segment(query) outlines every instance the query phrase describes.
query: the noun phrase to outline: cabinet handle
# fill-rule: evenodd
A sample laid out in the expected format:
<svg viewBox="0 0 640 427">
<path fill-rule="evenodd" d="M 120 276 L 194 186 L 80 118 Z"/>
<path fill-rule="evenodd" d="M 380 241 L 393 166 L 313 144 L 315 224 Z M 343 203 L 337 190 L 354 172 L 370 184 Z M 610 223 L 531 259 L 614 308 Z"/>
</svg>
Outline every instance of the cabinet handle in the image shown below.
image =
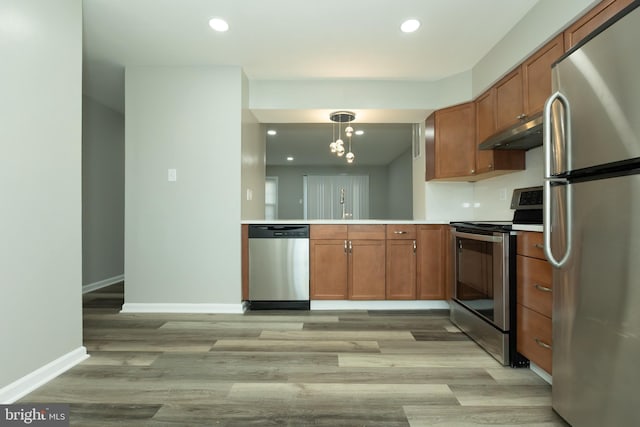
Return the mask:
<svg viewBox="0 0 640 427">
<path fill-rule="evenodd" d="M 348 246 L 349 244 L 349 253 L 352 253 L 353 248 L 352 245 L 352 241 L 349 241 Z"/>
<path fill-rule="evenodd" d="M 416 254 L 417 247 L 416 240 L 413 240 L 413 253 Z"/>
<path fill-rule="evenodd" d="M 488 169 L 493 169 L 493 165 L 491 164 L 489 164 L 488 167 Z"/>
<path fill-rule="evenodd" d="M 538 290 L 543 292 L 547 292 L 551 293 L 552 291 L 552 289 L 548 287 L 539 284 L 535 284 L 534 287 Z"/>
<path fill-rule="evenodd" d="M 470 174 L 472 174 L 472 175 L 476 173 L 475 169 L 471 169 Z"/>
<path fill-rule="evenodd" d="M 552 348 L 552 346 L 548 344 L 537 338 L 535 338 L 535 342 L 541 347 L 551 350 Z"/>
<path fill-rule="evenodd" d="M 542 244 L 541 244 L 537 243 L 539 244 L 534 244 L 534 247 L 538 249 L 542 249 L 540 250 L 544 249 L 544 245 Z"/>
<path fill-rule="evenodd" d="M 394 234 L 400 235 L 407 234 L 407 232 L 405 231 L 400 231 L 396 230 L 395 232 L 394 230 Z"/>
<path fill-rule="evenodd" d="M 516 117 L 518 120 L 522 120 L 526 118 L 527 116 L 527 115 L 523 113 L 524 114 L 521 114 Z"/>
<path fill-rule="evenodd" d="M 344 252 L 346 255 L 347 251 L 347 240 L 344 240 Z"/>
</svg>

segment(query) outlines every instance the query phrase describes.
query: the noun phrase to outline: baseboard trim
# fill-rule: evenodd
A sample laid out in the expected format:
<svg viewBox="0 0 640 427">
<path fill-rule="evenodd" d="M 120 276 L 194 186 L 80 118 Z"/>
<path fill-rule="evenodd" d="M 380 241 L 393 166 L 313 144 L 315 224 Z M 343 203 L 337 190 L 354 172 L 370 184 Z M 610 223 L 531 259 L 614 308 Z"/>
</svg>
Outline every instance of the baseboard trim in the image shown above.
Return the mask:
<svg viewBox="0 0 640 427">
<path fill-rule="evenodd" d="M 109 278 L 88 284 L 82 286 L 82 293 L 84 294 L 90 292 L 112 285 L 124 281 L 124 275 L 119 275 Z"/>
<path fill-rule="evenodd" d="M 417 310 L 440 309 L 449 309 L 449 305 L 447 301 L 443 300 L 395 300 L 373 301 L 369 300 L 365 301 L 343 300 L 311 300 L 311 310 Z"/>
<path fill-rule="evenodd" d="M 532 371 L 539 376 L 546 382 L 551 385 L 552 385 L 552 376 L 543 369 L 534 363 L 530 361 L 530 370 Z"/>
<path fill-rule="evenodd" d="M 234 313 L 241 314 L 244 312 L 242 303 L 234 304 L 201 304 L 195 303 L 191 304 L 185 303 L 126 303 L 122 306 L 121 313 L 204 313 L 225 314 Z"/>
<path fill-rule="evenodd" d="M 89 358 L 86 347 L 82 346 L 64 355 L 41 367 L 8 385 L 0 389 L 0 404 L 11 404 L 55 378 L 79 363 Z"/>
</svg>

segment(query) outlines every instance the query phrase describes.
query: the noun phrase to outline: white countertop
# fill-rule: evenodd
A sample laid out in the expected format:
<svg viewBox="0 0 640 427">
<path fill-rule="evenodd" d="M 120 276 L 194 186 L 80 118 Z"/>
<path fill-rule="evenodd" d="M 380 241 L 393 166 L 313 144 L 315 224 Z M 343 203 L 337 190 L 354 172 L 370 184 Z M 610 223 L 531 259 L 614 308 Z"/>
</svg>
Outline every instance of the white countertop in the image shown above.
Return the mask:
<svg viewBox="0 0 640 427">
<path fill-rule="evenodd" d="M 449 224 L 449 221 L 417 220 L 386 220 L 382 219 L 360 220 L 316 220 L 293 219 L 289 220 L 242 220 L 240 224 Z"/>
<path fill-rule="evenodd" d="M 519 224 L 515 224 L 511 227 L 516 231 L 528 231 L 539 232 L 543 232 L 543 226 L 541 225 L 520 224 Z"/>
<path fill-rule="evenodd" d="M 440 224 L 438 225 L 449 224 L 450 221 L 440 220 L 387 220 L 381 219 L 359 220 L 315 220 L 291 219 L 289 220 L 242 220 L 240 224 Z M 543 225 L 513 224 L 513 231 L 524 231 L 543 232 Z"/>
</svg>

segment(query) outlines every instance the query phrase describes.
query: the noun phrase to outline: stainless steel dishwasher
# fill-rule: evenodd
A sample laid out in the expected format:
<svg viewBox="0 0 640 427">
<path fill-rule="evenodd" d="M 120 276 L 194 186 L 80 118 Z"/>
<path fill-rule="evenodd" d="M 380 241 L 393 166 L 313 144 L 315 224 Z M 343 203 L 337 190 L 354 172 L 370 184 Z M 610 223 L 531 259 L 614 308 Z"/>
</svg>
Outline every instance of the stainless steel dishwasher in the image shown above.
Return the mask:
<svg viewBox="0 0 640 427">
<path fill-rule="evenodd" d="M 249 225 L 248 233 L 249 243 L 249 309 L 309 309 L 309 225 L 282 225 L 278 224 L 266 225 Z"/>
</svg>

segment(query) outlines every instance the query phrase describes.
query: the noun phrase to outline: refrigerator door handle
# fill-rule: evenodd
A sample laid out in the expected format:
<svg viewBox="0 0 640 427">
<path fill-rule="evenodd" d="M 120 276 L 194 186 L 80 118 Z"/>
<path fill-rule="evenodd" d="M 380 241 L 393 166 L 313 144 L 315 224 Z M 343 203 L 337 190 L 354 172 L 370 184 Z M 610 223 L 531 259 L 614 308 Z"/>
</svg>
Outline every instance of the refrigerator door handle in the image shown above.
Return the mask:
<svg viewBox="0 0 640 427">
<path fill-rule="evenodd" d="M 551 236 L 552 228 L 551 213 L 553 210 L 551 192 L 552 186 L 552 182 L 562 183 L 566 184 L 566 180 L 552 177 L 552 140 L 551 136 L 552 118 L 551 112 L 553 103 L 558 100 L 563 106 L 564 126 L 560 128 L 564 133 L 562 152 L 565 156 L 567 169 L 571 167 L 571 122 L 570 107 L 568 99 L 561 92 L 555 92 L 546 102 L 544 107 L 543 126 L 544 164 L 544 180 L 543 225 L 544 253 L 550 264 L 557 268 L 561 268 L 568 260 L 571 254 L 572 246 L 573 217 L 572 206 L 572 185 L 566 185 L 565 198 L 566 216 L 566 225 L 564 229 L 565 235 L 566 247 L 565 252 L 559 261 L 554 257 L 551 247 Z"/>
<path fill-rule="evenodd" d="M 567 170 L 570 170 L 572 163 L 571 152 L 572 139 L 571 130 L 571 114 L 569 101 L 561 92 L 557 91 L 548 98 L 544 105 L 543 120 L 543 134 L 544 156 L 544 178 L 552 178 L 552 164 L 553 160 L 551 131 L 552 127 L 552 107 L 554 102 L 557 101 L 563 105 L 564 127 L 559 128 L 564 131 L 564 146 L 561 153 L 564 157 Z M 560 155 L 557 159 L 561 160 Z"/>
<path fill-rule="evenodd" d="M 552 253 L 551 244 L 551 234 L 552 230 L 551 213 L 553 210 L 551 192 L 552 184 L 553 180 L 545 179 L 544 183 L 543 231 L 544 254 L 551 265 L 557 268 L 563 267 L 569 259 L 572 251 L 573 215 L 572 206 L 572 185 L 566 185 L 565 197 L 566 215 L 566 225 L 564 229 L 566 247 L 565 252 L 558 261 Z"/>
</svg>

